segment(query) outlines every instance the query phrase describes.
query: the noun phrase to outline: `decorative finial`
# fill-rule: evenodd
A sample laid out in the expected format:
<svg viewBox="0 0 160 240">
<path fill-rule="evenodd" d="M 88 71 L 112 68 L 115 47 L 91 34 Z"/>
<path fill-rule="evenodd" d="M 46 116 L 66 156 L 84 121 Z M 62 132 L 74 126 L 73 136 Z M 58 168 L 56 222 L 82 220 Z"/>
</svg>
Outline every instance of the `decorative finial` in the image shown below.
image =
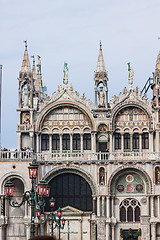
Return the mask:
<svg viewBox="0 0 160 240">
<path fill-rule="evenodd" d="M 24 41 L 25 45 L 25 50 L 27 50 L 27 40 Z"/>
<path fill-rule="evenodd" d="M 64 85 L 67 85 L 68 83 L 68 70 L 67 63 L 64 62 L 64 68 L 63 73 L 64 71 L 64 76 L 63 81 Z"/>
<path fill-rule="evenodd" d="M 102 50 L 102 44 L 100 39 L 100 50 Z"/>
<path fill-rule="evenodd" d="M 128 78 L 129 84 L 129 88 L 132 89 L 133 82 L 134 72 L 133 68 L 131 67 L 130 62 L 126 64 L 128 64 L 129 77 Z"/>
</svg>

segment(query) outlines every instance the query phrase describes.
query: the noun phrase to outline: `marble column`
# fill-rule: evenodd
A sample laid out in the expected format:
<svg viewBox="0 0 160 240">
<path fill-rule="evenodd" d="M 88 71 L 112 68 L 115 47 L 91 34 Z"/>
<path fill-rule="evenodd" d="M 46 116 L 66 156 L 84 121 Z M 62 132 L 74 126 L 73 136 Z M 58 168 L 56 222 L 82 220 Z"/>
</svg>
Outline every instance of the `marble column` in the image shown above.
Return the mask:
<svg viewBox="0 0 160 240">
<path fill-rule="evenodd" d="M 109 223 L 106 223 L 106 240 L 110 240 L 110 228 Z"/>
<path fill-rule="evenodd" d="M 114 197 L 111 198 L 112 204 L 112 217 L 114 217 Z"/>
<path fill-rule="evenodd" d="M 62 134 L 60 134 L 60 153 L 62 153 Z"/>
<path fill-rule="evenodd" d="M 115 240 L 115 225 L 113 224 L 111 225 L 112 233 L 112 240 Z"/>
<path fill-rule="evenodd" d="M 33 142 L 33 132 L 31 132 L 30 135 L 30 149 L 33 150 L 34 149 Z"/>
<path fill-rule="evenodd" d="M 112 144 L 113 142 L 113 133 L 110 133 L 110 152 L 113 152 Z"/>
<path fill-rule="evenodd" d="M 18 150 L 22 149 L 21 148 L 21 132 L 19 132 L 17 133 L 18 139 Z"/>
<path fill-rule="evenodd" d="M 28 240 L 30 237 L 30 224 L 28 223 L 25 224 L 26 228 L 26 240 Z"/>
<path fill-rule="evenodd" d="M 97 216 L 100 216 L 100 196 L 98 196 L 97 199 Z"/>
<path fill-rule="evenodd" d="M 158 152 L 159 154 L 159 131 L 157 129 L 156 133 L 155 146 L 155 152 Z"/>
<path fill-rule="evenodd" d="M 153 132 L 150 132 L 149 135 L 149 152 L 152 153 L 153 151 Z"/>
<path fill-rule="evenodd" d="M 39 139 L 39 134 L 37 132 L 36 137 L 36 152 L 39 153 L 40 152 Z"/>
<path fill-rule="evenodd" d="M 102 217 L 106 216 L 105 215 L 105 198 L 106 197 L 102 196 Z"/>
<path fill-rule="evenodd" d="M 142 152 L 142 134 L 139 134 L 139 152 Z"/>
<path fill-rule="evenodd" d="M 158 204 L 157 209 L 158 213 L 157 214 L 158 218 L 160 218 L 160 196 L 157 196 L 157 206 Z"/>
<path fill-rule="evenodd" d="M 110 197 L 107 197 L 106 200 L 106 209 L 107 215 L 106 213 L 108 219 L 110 216 Z"/>
<path fill-rule="evenodd" d="M 83 134 L 80 134 L 80 144 L 81 154 L 83 151 Z"/>
<path fill-rule="evenodd" d="M 151 206 L 151 218 L 155 217 L 154 216 L 154 196 L 151 196 L 150 200 Z"/>
<path fill-rule="evenodd" d="M 151 240 L 156 240 L 156 223 L 151 223 Z"/>
<path fill-rule="evenodd" d="M 96 215 L 97 214 L 97 210 L 96 203 L 97 205 L 96 201 L 96 197 L 93 197 L 93 211 Z"/>
<path fill-rule="evenodd" d="M 124 150 L 124 134 L 121 134 L 121 151 L 123 154 Z"/>
<path fill-rule="evenodd" d="M 130 134 L 130 149 L 132 153 L 133 150 L 133 134 Z"/>
<path fill-rule="evenodd" d="M 49 134 L 49 152 L 52 153 L 52 134 Z"/>
<path fill-rule="evenodd" d="M 73 134 L 70 134 L 70 151 L 72 154 L 73 148 Z"/>
<path fill-rule="evenodd" d="M 92 133 L 91 136 L 92 136 L 91 140 L 92 148 L 92 152 L 96 152 L 96 137 L 95 133 Z"/>
</svg>

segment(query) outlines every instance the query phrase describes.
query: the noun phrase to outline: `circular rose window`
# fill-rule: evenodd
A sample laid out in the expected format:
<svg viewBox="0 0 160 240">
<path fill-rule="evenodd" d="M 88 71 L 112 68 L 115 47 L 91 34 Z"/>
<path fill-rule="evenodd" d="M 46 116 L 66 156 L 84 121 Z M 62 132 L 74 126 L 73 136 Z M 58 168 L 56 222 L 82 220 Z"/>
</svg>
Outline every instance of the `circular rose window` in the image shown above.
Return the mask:
<svg viewBox="0 0 160 240">
<path fill-rule="evenodd" d="M 140 184 L 138 184 L 136 185 L 136 189 L 138 192 L 142 192 L 143 188 L 144 187 Z"/>
<path fill-rule="evenodd" d="M 119 192 L 123 192 L 124 190 L 124 186 L 121 184 L 120 183 L 117 187 L 117 189 Z"/>
</svg>

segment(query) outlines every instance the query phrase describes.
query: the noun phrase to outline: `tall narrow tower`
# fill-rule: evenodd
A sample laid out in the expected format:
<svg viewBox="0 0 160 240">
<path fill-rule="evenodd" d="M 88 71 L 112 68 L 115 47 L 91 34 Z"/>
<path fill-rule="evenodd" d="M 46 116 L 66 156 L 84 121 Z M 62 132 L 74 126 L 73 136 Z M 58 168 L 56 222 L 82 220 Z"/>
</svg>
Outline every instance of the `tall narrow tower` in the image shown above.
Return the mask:
<svg viewBox="0 0 160 240">
<path fill-rule="evenodd" d="M 158 107 L 160 104 L 160 51 L 157 57 L 156 65 L 155 70 L 153 81 L 154 85 L 153 90 L 153 100 L 156 106 Z"/>
<path fill-rule="evenodd" d="M 102 51 L 102 45 L 100 40 L 100 48 L 99 53 L 97 66 L 94 79 L 95 83 L 95 108 L 99 107 L 100 108 L 107 108 L 108 106 L 108 87 L 107 83 L 108 79 L 107 73 L 105 67 Z M 99 105 L 97 102 L 97 96 L 99 99 Z"/>
<path fill-rule="evenodd" d="M 29 146 L 32 150 L 33 146 L 33 118 L 33 113 L 34 111 L 33 106 L 34 86 L 34 82 L 33 75 L 30 64 L 27 47 L 27 41 L 25 41 L 25 48 L 23 60 L 21 69 L 19 75 L 18 82 L 19 80 L 19 105 L 17 110 L 18 114 L 18 124 L 17 128 L 18 142 L 18 149 L 20 149 Z"/>
</svg>

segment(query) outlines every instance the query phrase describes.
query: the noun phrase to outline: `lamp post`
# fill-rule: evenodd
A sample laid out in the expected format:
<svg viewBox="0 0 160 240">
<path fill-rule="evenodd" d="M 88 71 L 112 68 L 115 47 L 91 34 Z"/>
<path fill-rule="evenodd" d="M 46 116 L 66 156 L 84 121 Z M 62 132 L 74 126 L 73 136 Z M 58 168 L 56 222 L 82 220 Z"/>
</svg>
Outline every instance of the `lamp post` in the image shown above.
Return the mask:
<svg viewBox="0 0 160 240">
<path fill-rule="evenodd" d="M 35 189 L 35 187 L 34 185 L 37 177 L 38 169 L 38 165 L 33 161 L 28 168 L 29 170 L 29 177 L 31 180 L 31 189 L 30 191 L 26 191 L 23 195 L 23 198 L 21 202 L 19 203 L 16 201 L 12 200 L 14 190 L 14 186 L 10 180 L 9 179 L 5 185 L 5 189 L 6 197 L 7 197 L 9 201 L 9 205 L 12 207 L 21 207 L 26 201 L 29 207 L 30 205 L 31 209 L 31 225 L 30 234 L 32 238 L 35 234 L 35 225 L 34 221 L 35 215 L 35 206 L 36 208 L 36 214 L 38 210 L 41 211 L 42 211 L 42 209 L 45 205 L 45 197 L 49 197 L 50 189 L 47 185 L 47 182 L 43 180 L 42 179 L 38 185 L 38 193 Z"/>
<path fill-rule="evenodd" d="M 52 197 L 50 200 L 50 204 L 51 210 L 50 214 L 47 216 L 46 221 L 47 222 L 48 220 L 50 227 L 51 225 L 51 234 L 53 237 L 53 233 L 54 229 L 58 228 L 58 237 L 59 235 L 58 239 L 60 240 L 60 229 L 64 229 L 65 221 L 64 217 L 63 219 L 62 217 L 63 213 L 61 209 L 62 208 L 58 208 L 57 213 L 57 217 L 54 213 L 53 210 L 55 203 L 55 199 Z M 37 217 L 41 217 L 40 216 L 42 212 L 40 209 L 37 209 L 36 213 Z M 54 225 L 55 223 L 55 227 Z"/>
</svg>

